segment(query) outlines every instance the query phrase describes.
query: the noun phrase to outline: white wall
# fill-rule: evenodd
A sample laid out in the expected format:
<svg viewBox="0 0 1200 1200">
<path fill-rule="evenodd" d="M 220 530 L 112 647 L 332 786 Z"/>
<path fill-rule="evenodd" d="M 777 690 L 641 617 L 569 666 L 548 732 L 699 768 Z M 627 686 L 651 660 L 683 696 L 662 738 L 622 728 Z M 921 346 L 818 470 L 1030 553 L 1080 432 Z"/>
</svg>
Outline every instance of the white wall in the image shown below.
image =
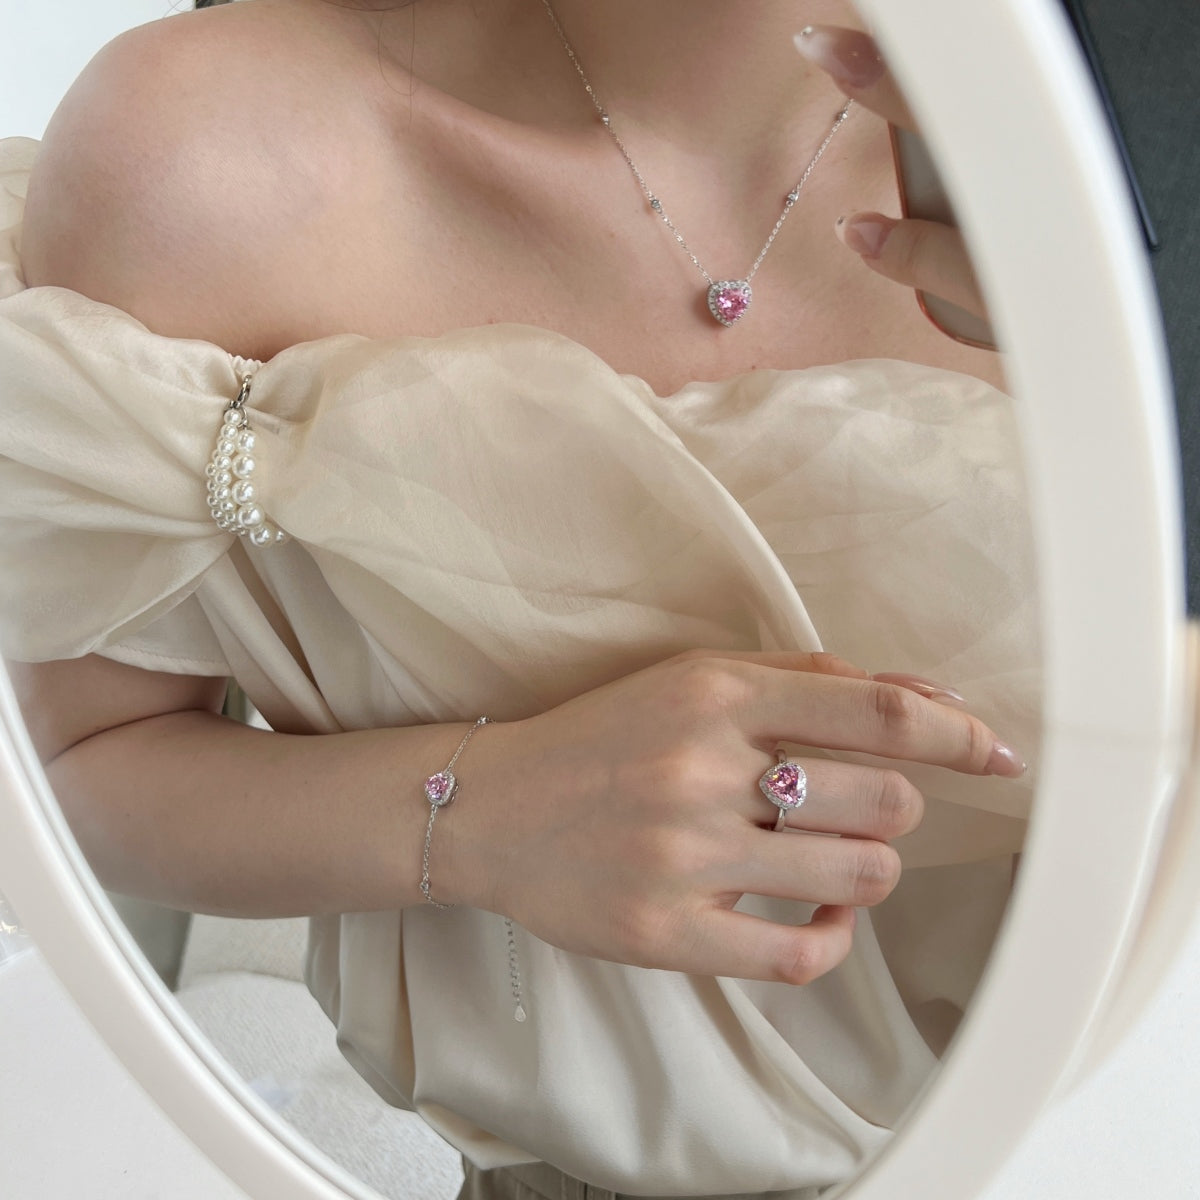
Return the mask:
<svg viewBox="0 0 1200 1200">
<path fill-rule="evenodd" d="M 17 135 L 40 138 L 56 105 L 77 75 L 99 48 L 123 30 L 154 20 L 191 5 L 167 0 L 0 0 L 0 137 Z"/>
</svg>

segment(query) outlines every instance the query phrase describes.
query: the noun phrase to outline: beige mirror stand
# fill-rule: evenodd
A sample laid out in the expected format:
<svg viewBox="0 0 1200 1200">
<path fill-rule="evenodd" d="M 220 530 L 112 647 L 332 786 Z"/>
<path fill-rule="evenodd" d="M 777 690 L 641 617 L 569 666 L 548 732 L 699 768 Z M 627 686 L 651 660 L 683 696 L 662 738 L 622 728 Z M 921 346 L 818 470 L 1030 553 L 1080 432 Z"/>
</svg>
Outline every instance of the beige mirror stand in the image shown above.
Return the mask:
<svg viewBox="0 0 1200 1200">
<path fill-rule="evenodd" d="M 1200 836 L 1195 781 L 1181 785 L 1191 746 L 1190 701 L 1197 674 L 1186 662 L 1180 528 L 1168 379 L 1150 281 L 1112 153 L 1057 5 L 1041 0 L 859 0 L 908 94 L 958 203 L 988 294 L 1020 409 L 1038 538 L 1044 617 L 1046 725 L 1036 814 L 1016 893 L 984 982 L 945 1064 L 890 1147 L 839 1194 L 858 1200 L 966 1200 L 978 1194 L 1045 1103 L 1110 1049 L 1169 965 L 1193 906 Z M 52 968 L 134 1077 L 212 1162 L 250 1197 L 330 1200 L 369 1193 L 296 1137 L 215 1058 L 140 957 L 76 850 L 42 777 L 8 688 L 0 697 L 4 737 L 0 752 L 0 880 Z"/>
</svg>

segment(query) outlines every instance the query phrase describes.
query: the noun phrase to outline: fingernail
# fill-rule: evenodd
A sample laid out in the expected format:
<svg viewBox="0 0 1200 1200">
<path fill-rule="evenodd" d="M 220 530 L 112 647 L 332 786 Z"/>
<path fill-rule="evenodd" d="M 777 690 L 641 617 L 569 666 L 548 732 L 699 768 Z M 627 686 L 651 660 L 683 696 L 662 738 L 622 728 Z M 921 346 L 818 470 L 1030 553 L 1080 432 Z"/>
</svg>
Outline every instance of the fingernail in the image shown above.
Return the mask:
<svg viewBox="0 0 1200 1200">
<path fill-rule="evenodd" d="M 1003 743 L 996 741 L 994 745 L 985 768 L 988 773 L 1011 777 L 1017 777 L 1023 774 L 1027 768 L 1025 762 L 1017 755 L 1015 751 Z"/>
<path fill-rule="evenodd" d="M 913 691 L 927 698 L 940 702 L 951 702 L 955 704 L 967 704 L 966 698 L 956 690 L 947 686 L 925 678 L 907 673 L 897 673 L 885 672 L 872 675 L 872 679 L 877 682 L 893 684 Z"/>
<path fill-rule="evenodd" d="M 849 217 L 842 217 L 834 224 L 841 240 L 851 249 L 865 258 L 877 258 L 882 252 L 885 242 L 898 221 L 874 213 Z"/>
<path fill-rule="evenodd" d="M 884 75 L 885 65 L 872 38 L 863 32 L 836 27 L 809 25 L 794 37 L 794 43 L 799 53 L 832 76 L 838 82 L 850 88 L 864 88 L 878 81 Z"/>
</svg>

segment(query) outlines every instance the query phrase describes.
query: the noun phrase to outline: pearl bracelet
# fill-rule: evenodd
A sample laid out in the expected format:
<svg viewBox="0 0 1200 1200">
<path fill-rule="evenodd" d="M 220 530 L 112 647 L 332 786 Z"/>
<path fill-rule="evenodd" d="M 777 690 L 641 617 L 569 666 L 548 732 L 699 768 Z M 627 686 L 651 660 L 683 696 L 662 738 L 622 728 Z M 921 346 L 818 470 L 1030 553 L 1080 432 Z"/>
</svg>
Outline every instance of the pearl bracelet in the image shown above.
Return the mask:
<svg viewBox="0 0 1200 1200">
<path fill-rule="evenodd" d="M 214 522 L 224 531 L 234 533 L 258 547 L 285 543 L 289 535 L 269 522 L 257 498 L 257 490 L 252 478 L 257 464 L 253 456 L 257 438 L 250 426 L 245 407 L 251 388 L 251 374 L 242 376 L 240 393 L 225 410 L 212 455 L 205 469 L 209 510 Z"/>
</svg>

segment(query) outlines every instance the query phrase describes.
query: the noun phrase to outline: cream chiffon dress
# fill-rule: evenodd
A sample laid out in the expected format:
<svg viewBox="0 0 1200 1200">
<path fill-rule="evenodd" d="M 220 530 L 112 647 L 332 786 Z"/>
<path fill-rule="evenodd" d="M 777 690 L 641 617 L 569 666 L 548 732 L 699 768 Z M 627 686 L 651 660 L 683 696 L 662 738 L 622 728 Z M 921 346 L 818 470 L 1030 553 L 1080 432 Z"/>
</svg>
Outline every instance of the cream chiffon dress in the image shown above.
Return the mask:
<svg viewBox="0 0 1200 1200">
<path fill-rule="evenodd" d="M 60 287 L 24 288 L 18 255 L 24 191 L 37 142 L 0 142 L 0 529 L 4 655 L 27 662 L 99 654 L 149 670 L 235 677 L 274 729 L 308 733 L 531 714 L 686 648 L 828 649 L 872 670 L 913 670 L 960 687 L 976 712 L 1029 757 L 1037 750 L 1039 689 L 1035 581 L 1012 401 L 973 377 L 901 361 L 865 360 L 692 384 L 664 397 L 563 335 L 514 324 L 384 341 L 344 334 L 294 346 L 257 365 L 203 341 L 158 337 L 130 315 Z M 908 768 L 929 803 L 923 828 L 899 843 L 907 870 L 894 896 L 861 918 L 849 959 L 807 988 L 636 969 L 571 955 L 516 929 L 528 1021 L 514 1022 L 502 918 L 466 908 L 349 914 L 312 920 L 307 979 L 347 1058 L 389 1104 L 413 1108 L 480 1167 L 544 1160 L 599 1187 L 662 1196 L 816 1188 L 844 1178 L 886 1139 L 927 1078 L 977 983 L 1003 911 L 1028 812 L 1032 784 Z M 207 510 L 204 467 L 243 372 L 253 372 L 250 406 L 263 508 L 292 540 L 260 549 L 217 528 Z M 746 897 L 746 910 L 802 923 L 812 906 Z M 429 811 L 420 792 L 395 799 L 419 823 Z"/>
</svg>

